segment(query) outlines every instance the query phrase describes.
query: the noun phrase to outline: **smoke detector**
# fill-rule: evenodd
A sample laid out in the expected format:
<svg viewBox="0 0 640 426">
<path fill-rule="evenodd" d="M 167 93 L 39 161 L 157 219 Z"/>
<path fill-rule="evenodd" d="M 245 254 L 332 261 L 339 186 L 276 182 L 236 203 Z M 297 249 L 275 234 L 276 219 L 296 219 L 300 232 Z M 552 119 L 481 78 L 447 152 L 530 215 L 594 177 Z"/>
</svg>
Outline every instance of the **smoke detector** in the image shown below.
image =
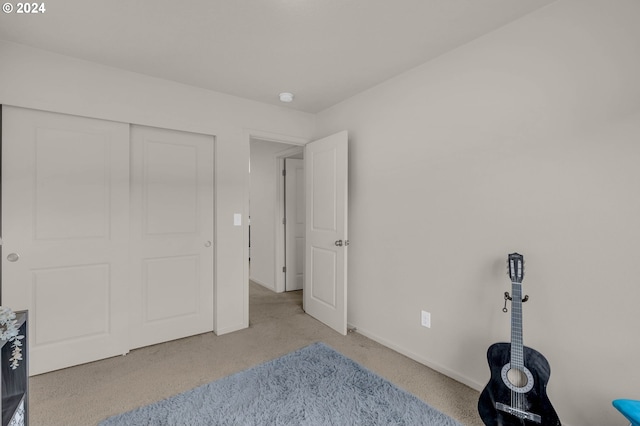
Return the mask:
<svg viewBox="0 0 640 426">
<path fill-rule="evenodd" d="M 293 101 L 294 97 L 295 96 L 291 93 L 287 92 L 283 92 L 279 94 L 279 98 L 281 102 L 283 102 L 288 103 Z"/>
</svg>

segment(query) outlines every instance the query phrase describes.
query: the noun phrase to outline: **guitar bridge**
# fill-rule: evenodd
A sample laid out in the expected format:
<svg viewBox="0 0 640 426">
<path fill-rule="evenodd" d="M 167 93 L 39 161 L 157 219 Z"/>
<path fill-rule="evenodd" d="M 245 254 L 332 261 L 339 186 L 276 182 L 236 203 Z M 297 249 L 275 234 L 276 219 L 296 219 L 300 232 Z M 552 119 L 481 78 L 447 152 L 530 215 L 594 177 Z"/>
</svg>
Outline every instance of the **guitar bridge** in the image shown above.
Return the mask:
<svg viewBox="0 0 640 426">
<path fill-rule="evenodd" d="M 504 404 L 496 401 L 496 409 L 507 413 L 515 416 L 521 419 L 528 420 L 541 424 L 542 420 L 541 416 L 537 414 L 527 412 Z"/>
</svg>

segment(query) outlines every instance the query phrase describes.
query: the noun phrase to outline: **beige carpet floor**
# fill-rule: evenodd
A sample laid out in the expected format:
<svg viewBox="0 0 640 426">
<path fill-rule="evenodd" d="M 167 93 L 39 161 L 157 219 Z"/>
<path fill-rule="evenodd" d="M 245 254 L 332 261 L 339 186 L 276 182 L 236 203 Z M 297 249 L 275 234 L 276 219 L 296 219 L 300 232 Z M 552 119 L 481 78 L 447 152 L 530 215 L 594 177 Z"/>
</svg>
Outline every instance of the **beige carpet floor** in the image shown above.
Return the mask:
<svg viewBox="0 0 640 426">
<path fill-rule="evenodd" d="M 479 393 L 355 332 L 342 336 L 302 312 L 302 296 L 301 291 L 277 294 L 251 282 L 250 287 L 250 328 L 221 336 L 208 333 L 135 350 L 125 355 L 48 373 L 30 378 L 30 426 L 82 426 L 93 425 L 105 418 L 170 396 L 270 360 L 317 341 L 323 342 L 466 425 L 483 426 L 476 409 Z"/>
</svg>

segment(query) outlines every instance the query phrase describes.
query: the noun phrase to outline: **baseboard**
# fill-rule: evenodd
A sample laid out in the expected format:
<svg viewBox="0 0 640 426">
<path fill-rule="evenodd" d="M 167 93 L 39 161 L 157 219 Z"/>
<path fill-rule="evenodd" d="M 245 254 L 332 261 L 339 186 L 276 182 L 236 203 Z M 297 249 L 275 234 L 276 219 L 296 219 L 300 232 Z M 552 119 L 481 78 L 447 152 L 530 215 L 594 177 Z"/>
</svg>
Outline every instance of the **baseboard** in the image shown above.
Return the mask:
<svg viewBox="0 0 640 426">
<path fill-rule="evenodd" d="M 249 280 L 270 290 L 276 292 L 276 290 L 274 286 L 273 285 L 269 285 L 262 281 L 254 278 L 250 277 Z"/>
<path fill-rule="evenodd" d="M 220 329 L 215 330 L 215 328 L 213 331 L 216 336 L 219 336 L 237 331 L 247 328 L 249 328 L 244 324 L 240 324 L 228 327 L 227 327 Z"/>
<path fill-rule="evenodd" d="M 351 329 L 354 328 L 356 332 L 389 348 L 442 374 L 466 385 L 480 392 L 484 388 L 485 384 L 481 384 L 471 379 L 445 367 L 431 360 L 413 352 L 375 334 L 359 327 L 350 324 L 347 326 Z"/>
</svg>

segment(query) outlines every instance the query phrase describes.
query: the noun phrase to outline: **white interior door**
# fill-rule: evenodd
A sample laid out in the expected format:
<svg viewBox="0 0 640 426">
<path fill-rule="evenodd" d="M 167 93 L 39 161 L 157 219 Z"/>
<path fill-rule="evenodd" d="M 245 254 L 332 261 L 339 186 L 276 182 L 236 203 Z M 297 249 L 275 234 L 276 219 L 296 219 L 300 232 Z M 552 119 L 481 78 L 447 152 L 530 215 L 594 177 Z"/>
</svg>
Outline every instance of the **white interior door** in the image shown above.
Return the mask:
<svg viewBox="0 0 640 426">
<path fill-rule="evenodd" d="M 306 254 L 305 259 L 304 308 L 307 313 L 344 335 L 347 331 L 347 262 L 348 236 L 347 232 L 348 168 L 348 134 L 344 131 L 305 145 L 304 160 L 306 208 Z"/>
<path fill-rule="evenodd" d="M 125 124 L 4 106 L 2 110 L 2 253 L 2 304 L 16 310 L 29 309 L 30 375 L 126 353 L 128 345 L 129 215 L 129 126 Z"/>
<path fill-rule="evenodd" d="M 214 140 L 211 136 L 131 125 L 131 230 L 132 298 L 131 348 L 140 347 L 213 330 L 214 264 Z"/>
<path fill-rule="evenodd" d="M 300 159 L 285 159 L 285 215 L 286 219 L 285 224 L 286 246 L 285 245 L 286 258 L 285 291 L 301 290 L 303 288 L 304 268 L 305 237 L 304 178 L 304 161 Z"/>
</svg>

